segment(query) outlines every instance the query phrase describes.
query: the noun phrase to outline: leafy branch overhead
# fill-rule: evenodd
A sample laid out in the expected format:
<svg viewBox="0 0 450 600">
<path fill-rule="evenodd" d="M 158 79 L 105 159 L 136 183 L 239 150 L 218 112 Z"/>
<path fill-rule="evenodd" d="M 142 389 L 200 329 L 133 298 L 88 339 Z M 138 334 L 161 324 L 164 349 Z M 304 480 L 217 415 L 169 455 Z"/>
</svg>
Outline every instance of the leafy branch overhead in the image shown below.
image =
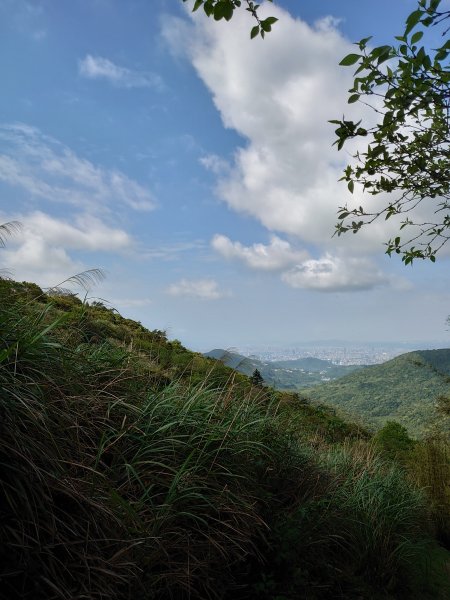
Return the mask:
<svg viewBox="0 0 450 600">
<path fill-rule="evenodd" d="M 419 0 L 417 9 L 407 18 L 403 34 L 397 37 L 397 44 L 369 48 L 370 37 L 357 42 L 357 51 L 346 56 L 341 62 L 342 67 L 357 65 L 348 103 L 361 102 L 371 107 L 377 116 L 377 124 L 372 127 L 345 119 L 330 121 L 337 125 L 335 143 L 340 151 L 349 139 L 365 137 L 368 141 L 365 151 L 354 154 L 354 163 L 346 166 L 343 178 L 352 194 L 357 186 L 372 197 L 382 194 L 388 199 L 374 209 L 341 207 L 335 234 L 340 235 L 349 231 L 356 233 L 363 227 L 381 217 L 388 219 L 395 215 L 402 215 L 398 235 L 386 242 L 387 254 L 398 253 L 405 264 L 411 264 L 416 258 L 435 260 L 436 255 L 450 238 L 450 181 L 449 174 L 450 142 L 449 121 L 450 99 L 450 82 L 448 24 L 450 11 L 440 10 L 441 0 Z M 441 32 L 442 44 L 432 50 L 421 42 L 425 34 L 433 31 Z"/>
<path fill-rule="evenodd" d="M 250 33 L 251 40 L 259 35 L 264 38 L 265 34 L 270 32 L 273 25 L 277 22 L 277 18 L 270 16 L 265 19 L 261 19 L 258 12 L 260 5 L 248 0 L 240 1 L 242 0 L 193 0 L 193 12 L 203 7 L 205 13 L 208 17 L 212 16 L 217 21 L 224 19 L 229 22 L 232 18 L 235 10 L 244 9 L 251 14 L 256 22 Z M 185 2 L 191 0 L 182 0 Z M 271 2 L 274 0 L 267 0 Z"/>
</svg>

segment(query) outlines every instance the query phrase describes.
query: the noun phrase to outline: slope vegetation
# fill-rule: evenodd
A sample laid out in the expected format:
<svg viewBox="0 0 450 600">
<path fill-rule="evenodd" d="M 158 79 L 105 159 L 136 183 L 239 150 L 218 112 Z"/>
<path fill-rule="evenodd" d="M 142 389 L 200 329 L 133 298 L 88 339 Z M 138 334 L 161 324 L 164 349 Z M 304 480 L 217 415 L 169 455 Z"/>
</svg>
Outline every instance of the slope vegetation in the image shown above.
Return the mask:
<svg viewBox="0 0 450 600">
<path fill-rule="evenodd" d="M 411 434 L 417 435 L 424 434 L 438 422 L 443 425 L 442 416 L 435 411 L 439 397 L 450 395 L 450 349 L 437 350 L 419 351 L 404 354 L 380 365 L 371 366 L 335 381 L 308 390 L 307 397 L 313 400 L 323 402 L 343 410 L 346 414 L 356 416 L 378 427 L 382 426 L 386 421 L 394 419 L 407 427 Z"/>
<path fill-rule="evenodd" d="M 48 297 L 35 285 L 0 281 L 0 598 L 7 600 L 97 600 L 242 599 L 279 600 L 344 598 L 391 599 L 447 598 L 449 590 L 442 578 L 447 555 L 433 542 L 428 500 L 402 468 L 373 451 L 363 430 L 344 422 L 329 411 L 302 403 L 298 397 L 255 386 L 244 376 L 184 349 L 179 342 L 168 342 L 163 331 L 150 331 L 101 305 L 88 306 L 72 296 Z M 426 568 L 432 555 L 432 570 Z"/>
</svg>

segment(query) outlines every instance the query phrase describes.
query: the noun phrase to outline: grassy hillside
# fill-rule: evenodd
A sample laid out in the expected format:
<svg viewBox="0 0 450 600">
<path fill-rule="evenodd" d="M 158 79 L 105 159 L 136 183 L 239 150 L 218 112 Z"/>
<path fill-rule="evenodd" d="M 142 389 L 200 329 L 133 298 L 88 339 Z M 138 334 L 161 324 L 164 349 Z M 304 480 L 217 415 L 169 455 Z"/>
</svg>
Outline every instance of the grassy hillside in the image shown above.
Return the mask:
<svg viewBox="0 0 450 600">
<path fill-rule="evenodd" d="M 307 391 L 308 398 L 337 407 L 349 415 L 357 416 L 377 427 L 381 426 L 388 420 L 393 419 L 406 426 L 411 434 L 418 435 L 424 434 L 438 422 L 442 426 L 446 426 L 442 416 L 435 411 L 438 397 L 450 395 L 450 349 L 408 352 L 380 365 L 371 366 L 340 379 L 317 387 Z"/>
<path fill-rule="evenodd" d="M 237 353 L 221 349 L 214 349 L 204 355 L 219 360 L 224 364 L 248 376 L 258 369 L 266 383 L 276 389 L 297 391 L 317 385 L 324 381 L 335 380 L 363 367 L 356 365 L 345 366 L 333 364 L 331 361 L 308 357 L 292 360 L 264 362 L 252 357 L 245 357 Z"/>
<path fill-rule="evenodd" d="M 450 591 L 445 581 L 446 552 L 434 541 L 430 501 L 401 466 L 374 450 L 365 431 L 343 421 L 325 408 L 308 405 L 295 396 L 252 385 L 248 378 L 167 340 L 163 331 L 151 331 L 100 305 L 88 306 L 72 296 L 48 297 L 35 285 L 0 281 L 0 599 L 60 600 L 105 599 L 119 600 L 220 599 L 293 600 L 301 598 L 445 599 Z"/>
</svg>

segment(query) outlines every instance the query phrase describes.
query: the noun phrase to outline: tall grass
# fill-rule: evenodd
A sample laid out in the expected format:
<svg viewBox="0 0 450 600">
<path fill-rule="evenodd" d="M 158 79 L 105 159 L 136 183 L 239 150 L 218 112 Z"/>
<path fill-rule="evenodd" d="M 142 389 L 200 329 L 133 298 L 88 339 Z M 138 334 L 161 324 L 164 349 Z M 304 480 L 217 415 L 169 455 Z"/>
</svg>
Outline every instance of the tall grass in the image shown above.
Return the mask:
<svg viewBox="0 0 450 600">
<path fill-rule="evenodd" d="M 0 372 L 0 478 L 2 509 L 0 525 L 1 545 L 1 589 L 4 598 L 96 598 L 119 597 L 120 584 L 129 580 L 136 567 L 123 561 L 119 552 L 124 546 L 123 529 L 116 516 L 105 503 L 98 502 L 91 488 L 102 476 L 92 470 L 97 440 L 103 429 L 111 396 L 102 385 L 93 385 L 92 374 L 95 369 L 88 355 L 76 357 L 47 336 L 49 329 L 43 322 L 47 311 L 22 315 L 20 310 L 1 311 L 0 320 L 3 348 Z"/>
<path fill-rule="evenodd" d="M 431 515 L 437 537 L 446 548 L 450 550 L 450 443 L 448 439 L 436 435 L 424 439 L 417 445 L 411 455 L 409 467 L 411 475 L 418 485 L 424 489 L 429 500 Z"/>
<path fill-rule="evenodd" d="M 339 484 L 336 488 L 332 503 L 338 510 L 336 522 L 342 524 L 343 529 L 348 531 L 347 539 L 342 544 L 344 551 L 348 553 L 354 572 L 373 582 L 387 591 L 403 583 L 404 570 L 414 563 L 416 556 L 422 553 L 424 547 L 420 538 L 420 533 L 427 518 L 425 495 L 411 484 L 401 468 L 380 458 L 371 445 L 364 442 L 351 446 L 347 444 L 340 448 L 333 448 L 325 455 L 325 463 L 338 477 Z"/>
<path fill-rule="evenodd" d="M 76 311 L 56 310 L 52 304 L 30 300 L 30 289 L 21 301 L 8 295 L 0 306 L 0 597 L 7 599 L 79 599 L 258 598 L 262 599 L 390 597 L 402 588 L 411 591 L 411 561 L 423 538 L 423 497 L 395 471 L 361 448 L 311 445 L 286 429 L 286 415 L 275 394 L 229 382 L 218 387 L 203 380 L 193 386 L 184 378 L 170 381 L 166 374 L 155 383 L 155 365 L 142 354 L 103 337 L 93 309 L 77 306 Z"/>
</svg>

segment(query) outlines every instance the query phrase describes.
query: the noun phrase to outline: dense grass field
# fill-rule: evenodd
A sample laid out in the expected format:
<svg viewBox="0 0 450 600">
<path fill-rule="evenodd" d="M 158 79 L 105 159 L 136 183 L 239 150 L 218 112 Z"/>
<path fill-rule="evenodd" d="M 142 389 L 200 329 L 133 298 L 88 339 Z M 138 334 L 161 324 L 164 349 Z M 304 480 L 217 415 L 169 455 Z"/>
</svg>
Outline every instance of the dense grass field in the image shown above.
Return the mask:
<svg viewBox="0 0 450 600">
<path fill-rule="evenodd" d="M 0 599 L 204 599 L 319 600 L 328 598 L 441 599 L 449 597 L 448 574 L 448 467 L 446 445 L 439 440 L 416 442 L 394 427 L 374 438 L 362 427 L 343 421 L 328 408 L 303 402 L 298 396 L 251 384 L 250 380 L 217 362 L 188 351 L 177 341 L 168 341 L 163 331 L 150 331 L 98 303 L 90 306 L 71 295 L 46 295 L 36 286 L 0 280 Z"/>
</svg>

